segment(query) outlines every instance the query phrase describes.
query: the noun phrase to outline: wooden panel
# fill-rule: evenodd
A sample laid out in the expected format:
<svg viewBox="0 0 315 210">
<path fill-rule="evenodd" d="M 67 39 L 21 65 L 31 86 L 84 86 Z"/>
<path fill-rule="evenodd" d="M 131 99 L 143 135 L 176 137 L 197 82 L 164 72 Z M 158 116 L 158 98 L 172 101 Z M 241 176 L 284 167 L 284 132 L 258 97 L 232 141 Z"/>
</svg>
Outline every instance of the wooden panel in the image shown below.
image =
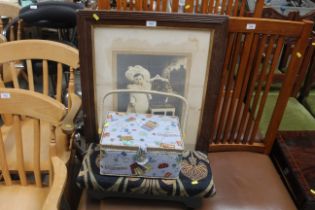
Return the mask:
<svg viewBox="0 0 315 210">
<path fill-rule="evenodd" d="M 221 1 L 220 0 L 216 0 L 215 3 L 214 14 L 218 14 L 218 11 L 220 4 Z"/>
<path fill-rule="evenodd" d="M 23 115 L 34 117 L 38 119 L 43 119 L 46 121 L 50 122 L 56 126 L 64 116 L 66 112 L 66 108 L 59 102 L 47 96 L 42 96 L 44 95 L 34 92 L 30 92 L 26 90 L 16 89 L 12 89 L 0 88 L 0 93 L 9 96 L 8 98 L 1 98 L 0 101 L 1 101 L 0 106 L 1 113 L 13 114 L 17 112 Z M 14 109 L 11 108 L 14 107 Z"/>
<path fill-rule="evenodd" d="M 98 9 L 107 9 L 105 10 L 110 9 L 110 0 L 98 0 L 97 3 Z"/>
<path fill-rule="evenodd" d="M 308 70 L 304 84 L 300 91 L 300 95 L 298 99 L 302 102 L 309 94 L 310 90 L 311 90 L 315 80 L 315 32 L 313 32 L 312 36 L 312 48 L 309 53 L 312 53 L 312 57 L 310 58 L 310 62 L 308 68 Z M 304 64 L 308 61 L 307 60 L 303 60 L 303 64 L 306 65 Z M 314 46 L 313 44 L 314 42 Z"/>
<path fill-rule="evenodd" d="M 75 91 L 75 82 L 74 75 L 74 71 L 71 67 L 70 70 L 69 80 L 68 91 L 70 96 L 70 93 L 74 93 Z M 70 97 L 68 97 L 68 108 L 71 108 L 71 104 Z"/>
<path fill-rule="evenodd" d="M 56 101 L 57 99 L 60 103 L 61 102 L 62 88 L 63 72 L 62 65 L 61 63 L 57 63 L 57 78 L 56 93 Z"/>
<path fill-rule="evenodd" d="M 252 29 L 247 29 L 248 24 L 255 24 L 255 33 L 272 34 L 294 37 L 298 37 L 300 36 L 304 26 L 302 22 L 286 21 L 281 22 L 276 20 L 266 19 L 251 18 L 249 21 L 248 18 L 244 18 L 230 17 L 229 22 L 229 31 L 232 32 L 251 32 L 254 30 Z"/>
<path fill-rule="evenodd" d="M 12 183 L 12 182 L 8 168 L 7 160 L 6 156 L 5 149 L 3 141 L 2 132 L 0 128 L 0 161 L 1 171 L 6 185 L 11 185 Z"/>
<path fill-rule="evenodd" d="M 219 143 L 217 144 L 213 144 L 209 145 L 209 151 L 214 152 L 231 151 L 247 151 L 263 153 L 264 151 L 264 144 L 262 143 L 255 143 L 251 145 L 247 144 L 229 144 Z"/>
<path fill-rule="evenodd" d="M 56 42 L 44 40 L 20 40 L 15 42 L 10 42 L 4 43 L 0 45 L 0 63 L 5 63 L 10 61 L 14 61 L 26 59 L 45 59 L 58 62 L 70 64 L 74 68 L 78 68 L 79 66 L 78 54 L 78 50 L 72 47 L 64 45 L 64 44 Z M 60 50 L 61 47 L 64 50 Z M 9 52 L 15 52 L 13 53 L 7 53 Z"/>
<path fill-rule="evenodd" d="M 48 66 L 48 62 L 47 60 L 43 60 L 42 62 L 42 66 L 43 70 L 42 68 L 43 82 L 43 93 L 44 95 L 48 95 L 49 93 L 49 77 Z"/>
<path fill-rule="evenodd" d="M 254 90 L 258 77 L 260 69 L 261 62 L 265 48 L 267 39 L 267 35 L 264 35 L 260 38 L 259 43 L 257 49 L 258 49 L 256 54 L 255 55 L 255 60 L 253 64 L 253 68 L 252 79 L 251 77 L 250 82 L 246 95 L 246 100 L 244 109 L 243 113 L 241 117 L 239 133 L 238 134 L 237 139 L 241 139 L 241 135 L 244 134 L 243 138 L 245 141 L 248 137 L 248 133 L 245 133 L 246 128 L 247 124 L 251 129 L 253 122 L 253 117 L 249 114 L 251 113 L 255 113 L 255 108 L 254 110 L 251 106 L 250 108 L 251 103 L 253 100 L 253 96 L 255 95 Z M 246 119 L 248 119 L 247 121 L 246 123 Z"/>
<path fill-rule="evenodd" d="M 35 90 L 34 85 L 33 69 L 32 64 L 32 62 L 29 58 L 27 61 L 26 59 L 27 69 L 28 81 L 29 89 L 33 91 Z"/>
<path fill-rule="evenodd" d="M 202 0 L 201 7 L 201 11 L 199 12 L 203 13 L 207 13 L 208 9 L 208 0 Z"/>
<path fill-rule="evenodd" d="M 261 100 L 259 109 L 257 114 L 256 119 L 255 126 L 254 124 L 252 135 L 251 133 L 250 143 L 253 143 L 254 139 L 258 131 L 258 127 L 260 122 L 261 117 L 263 113 L 264 108 L 269 90 L 272 83 L 272 79 L 276 68 L 276 66 L 278 63 L 281 51 L 283 47 L 283 43 L 284 41 L 282 36 L 278 41 L 275 52 L 272 57 L 272 61 L 271 66 L 269 70 L 267 78 L 266 77 L 265 91 L 263 95 Z M 274 46 L 274 42 L 273 42 L 269 44 L 273 46 Z"/>
<path fill-rule="evenodd" d="M 167 5 L 168 1 L 167 0 L 163 0 L 161 1 L 162 5 L 161 4 L 162 8 L 161 11 L 166 12 L 167 10 Z"/>
<path fill-rule="evenodd" d="M 40 138 L 40 121 L 35 119 L 33 120 L 34 126 L 34 155 L 33 153 L 34 170 L 35 182 L 37 187 L 41 187 L 42 185 L 40 167 L 40 159 L 41 161 L 40 152 L 40 145 L 41 147 Z"/>
<path fill-rule="evenodd" d="M 231 131 L 233 123 L 233 122 L 237 121 L 237 114 L 235 109 L 236 103 L 240 99 L 241 87 L 245 77 L 246 64 L 248 60 L 253 39 L 253 34 L 249 34 L 249 35 L 245 37 L 245 41 L 240 59 L 240 62 L 238 72 L 236 78 L 234 90 L 232 96 L 231 103 L 229 108 L 227 117 L 228 121 L 225 124 L 225 128 L 223 137 L 223 141 L 227 141 L 228 138 L 231 143 L 233 140 Z"/>
<path fill-rule="evenodd" d="M 262 17 L 262 14 L 265 2 L 264 0 L 256 0 L 256 4 L 254 13 L 253 17 L 258 18 Z"/>
<path fill-rule="evenodd" d="M 259 73 L 257 86 L 255 91 L 255 95 L 253 99 L 250 115 L 250 119 L 255 119 L 251 123 L 246 126 L 245 132 L 245 136 L 247 137 L 254 133 L 256 134 L 259 124 L 259 120 L 257 121 L 257 116 L 258 114 L 258 118 L 260 119 L 263 109 L 264 106 L 260 106 L 261 102 L 266 100 L 267 95 L 269 90 L 264 91 L 264 87 L 269 68 L 269 60 L 271 59 L 274 46 L 275 38 L 273 35 L 272 37 L 268 37 L 268 39 L 266 43 L 266 49 L 265 53 L 266 53 L 261 64 L 262 66 L 260 70 L 259 68 Z M 244 141 L 251 141 L 251 139 L 244 139 Z M 260 95 L 265 94 L 262 96 Z"/>
<path fill-rule="evenodd" d="M 193 13 L 194 11 L 194 0 L 185 0 L 184 12 L 185 11 L 187 13 Z"/>
<path fill-rule="evenodd" d="M 2 114 L 1 117 L 5 125 L 9 126 L 10 125 L 13 123 L 13 119 L 11 115 L 7 114 Z M 4 83 L 1 78 L 0 76 L 0 88 L 4 88 L 5 87 Z"/>
<path fill-rule="evenodd" d="M 48 210 L 58 209 L 59 207 L 58 203 L 59 204 L 61 200 L 63 193 L 62 194 L 67 178 L 67 168 L 63 162 L 57 157 L 53 157 L 52 159 L 53 179 L 54 179 L 51 188 L 51 192 L 53 192 L 54 193 L 49 193 L 43 205 L 43 209 Z"/>
<path fill-rule="evenodd" d="M 15 64 L 14 62 L 10 62 L 9 64 L 8 62 L 8 66 L 10 71 L 11 79 L 12 79 L 14 88 L 20 88 L 18 80 L 17 69 L 15 68 Z M 4 65 L 5 67 L 5 64 Z"/>
<path fill-rule="evenodd" d="M 226 14 L 231 16 L 233 7 L 233 0 L 229 0 L 227 6 Z"/>
<path fill-rule="evenodd" d="M 209 0 L 209 4 L 208 13 L 213 13 L 214 7 L 214 0 Z"/>
<path fill-rule="evenodd" d="M 246 7 L 245 9 L 246 4 L 246 0 L 242 0 L 241 3 L 241 5 L 239 11 L 239 15 L 237 16 L 244 16 L 245 12 Z"/>
<path fill-rule="evenodd" d="M 230 93 L 233 94 L 235 81 L 234 83 L 235 70 L 236 72 L 238 69 L 237 62 L 239 58 L 239 52 L 240 54 L 242 47 L 243 49 L 243 42 L 241 42 L 242 36 L 242 34 L 235 34 L 236 37 L 234 41 L 234 46 L 232 52 L 232 56 L 230 56 L 226 57 L 226 59 L 225 63 L 229 63 L 225 65 L 228 66 L 229 70 L 228 80 L 223 84 L 222 85 L 226 86 L 225 94 L 224 96 L 222 108 L 222 113 L 220 112 L 216 112 L 221 114 L 220 115 L 220 119 L 217 134 L 218 142 L 221 137 L 223 142 L 226 142 L 226 139 L 224 139 L 224 131 L 226 119 L 228 119 L 228 117 L 227 113 L 231 106 L 230 101 L 231 103 L 231 97 Z M 231 58 L 231 62 L 230 64 L 229 62 L 230 57 Z"/>
<path fill-rule="evenodd" d="M 274 24 L 273 21 L 244 18 L 231 18 L 229 32 L 228 49 L 225 60 L 219 95 L 220 100 L 217 103 L 216 113 L 212 132 L 210 140 L 209 151 L 245 150 L 269 153 L 270 147 L 274 140 L 273 136 L 276 132 L 278 128 L 285 106 L 289 97 L 287 92 L 295 78 L 294 74 L 287 74 L 286 78 L 289 82 L 284 83 L 280 93 L 283 96 L 278 100 L 273 112 L 271 121 L 265 139 L 258 130 L 260 121 L 271 85 L 275 74 L 275 70 L 279 62 L 281 52 L 283 48 L 285 37 L 297 38 L 301 44 L 308 37 L 304 34 L 310 33 L 310 23 L 308 22 L 298 24 L 291 22 L 283 22 L 279 21 Z M 307 44 L 305 43 L 301 49 L 296 43 L 294 48 L 295 52 L 292 53 L 290 67 L 296 72 L 302 59 L 298 62 L 293 60 L 298 59 L 297 52 L 303 55 Z M 292 34 L 282 36 L 284 29 L 279 30 L 274 27 L 273 24 L 278 27 L 282 24 L 283 28 L 289 27 Z M 255 27 L 249 30 L 244 30 L 248 24 L 257 24 L 255 29 Z M 263 140 L 258 150 L 257 143 L 258 140 Z M 241 20 L 239 25 L 232 25 L 238 21 L 233 20 Z M 265 27 L 266 24 L 271 24 L 269 28 Z"/>
<path fill-rule="evenodd" d="M 308 41 L 308 45 L 306 51 L 304 55 L 301 54 L 303 60 L 299 71 L 298 72 L 297 79 L 294 85 L 293 92 L 292 90 L 292 95 L 293 97 L 298 95 L 298 94 L 301 89 L 303 83 L 306 79 L 305 77 L 307 74 L 311 69 L 311 63 L 313 60 L 311 59 L 315 59 L 314 57 L 315 53 L 315 45 L 313 46 L 312 44 L 314 41 L 314 45 L 315 43 L 315 35 L 313 34 L 313 37 L 311 36 Z"/>
<path fill-rule="evenodd" d="M 223 70 L 222 78 L 218 97 L 219 99 L 223 99 L 225 94 L 227 94 L 225 88 L 227 82 L 229 70 L 228 72 L 227 67 L 229 64 L 229 60 L 227 59 L 225 59 Z M 221 102 L 223 100 L 218 100 L 218 102 L 216 108 L 216 113 L 219 113 L 215 115 L 214 123 L 215 131 L 219 130 L 218 129 L 218 122 L 221 116 L 222 111 L 222 107 Z M 226 56 L 227 58 L 231 57 L 232 49 L 233 44 L 235 39 L 234 38 L 234 34 L 232 33 L 230 34 L 229 35 Z M 210 143 L 213 143 L 214 136 L 216 135 L 213 131 L 210 136 Z M 219 135 L 220 137 L 220 133 L 219 131 Z"/>
<path fill-rule="evenodd" d="M 24 166 L 24 161 L 23 148 L 21 130 L 21 123 L 19 117 L 20 116 L 13 116 L 13 122 L 14 132 L 16 143 L 15 141 L 16 147 L 16 157 L 18 169 L 19 178 L 22 185 L 27 185 L 27 180 L 25 171 Z"/>
<path fill-rule="evenodd" d="M 221 9 L 220 14 L 224 15 L 226 11 L 226 7 L 227 3 L 226 1 L 228 0 L 222 0 Z"/>
<path fill-rule="evenodd" d="M 178 12 L 179 2 L 179 0 L 172 0 L 172 12 Z"/>
<path fill-rule="evenodd" d="M 241 140 L 241 138 L 245 139 L 247 137 L 243 136 L 242 138 L 243 130 L 244 129 L 236 130 L 242 125 L 240 121 L 241 116 L 247 113 L 247 111 L 243 106 L 247 96 L 246 96 L 248 85 L 249 87 L 248 82 L 250 81 L 250 77 L 252 74 L 252 67 L 254 60 L 255 56 L 254 55 L 256 51 L 257 53 L 257 47 L 258 43 L 259 35 L 255 34 L 253 34 L 254 37 L 250 48 L 248 61 L 244 65 L 245 70 L 244 75 L 244 81 L 243 81 L 238 102 L 236 108 L 235 114 L 236 119 L 234 121 L 232 125 L 231 134 L 230 140 L 233 142 L 239 143 Z M 243 118 L 247 120 L 249 119 L 247 118 Z"/>
</svg>

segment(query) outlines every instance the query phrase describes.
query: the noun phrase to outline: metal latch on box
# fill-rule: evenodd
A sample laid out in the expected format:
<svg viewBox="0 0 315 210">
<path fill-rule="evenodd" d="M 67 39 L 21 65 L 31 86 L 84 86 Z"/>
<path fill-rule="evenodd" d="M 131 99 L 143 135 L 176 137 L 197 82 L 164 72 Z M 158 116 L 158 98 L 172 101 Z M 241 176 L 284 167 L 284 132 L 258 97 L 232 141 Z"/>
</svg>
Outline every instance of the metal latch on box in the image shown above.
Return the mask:
<svg viewBox="0 0 315 210">
<path fill-rule="evenodd" d="M 148 162 L 147 151 L 147 147 L 143 145 L 140 145 L 137 152 L 135 159 L 136 163 L 140 165 L 144 165 Z"/>
</svg>

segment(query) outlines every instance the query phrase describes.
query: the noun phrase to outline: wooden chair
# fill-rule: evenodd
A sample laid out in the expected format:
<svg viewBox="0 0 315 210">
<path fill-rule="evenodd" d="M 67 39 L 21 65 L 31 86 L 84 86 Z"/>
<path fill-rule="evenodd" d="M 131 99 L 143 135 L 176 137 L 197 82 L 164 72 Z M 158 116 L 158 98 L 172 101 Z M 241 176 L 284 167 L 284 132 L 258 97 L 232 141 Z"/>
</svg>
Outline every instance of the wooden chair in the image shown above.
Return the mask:
<svg viewBox="0 0 315 210">
<path fill-rule="evenodd" d="M 236 17 L 229 20 L 228 45 L 223 72 L 220 93 L 214 124 L 209 127 L 211 133 L 208 148 L 210 152 L 208 156 L 212 167 L 217 193 L 207 204 L 207 209 L 296 209 L 296 208 L 272 163 L 268 155 L 272 147 L 275 137 L 292 90 L 296 74 L 302 61 L 301 57 L 306 53 L 307 41 L 312 29 L 312 23 L 308 21 L 300 22 L 281 21 L 266 19 L 249 19 Z M 280 91 L 276 98 L 275 106 L 268 110 L 272 118 L 267 123 L 265 134 L 261 131 L 261 120 L 270 93 L 270 88 L 284 43 L 286 38 L 294 38 L 295 43 L 288 68 Z"/>
<path fill-rule="evenodd" d="M 227 149 L 233 145 L 236 147 L 242 147 L 247 145 L 249 149 L 256 148 L 257 151 L 269 153 L 285 108 L 290 95 L 297 71 L 301 64 L 302 56 L 306 53 L 307 41 L 312 28 L 312 22 L 283 22 L 267 19 L 262 19 L 230 18 L 229 25 L 228 46 L 224 66 L 219 98 L 221 99 L 218 105 L 214 124 L 210 141 L 210 146 L 211 150 L 220 150 L 219 148 Z M 276 69 L 284 42 L 287 38 L 294 38 L 295 41 L 294 50 L 291 55 L 290 63 L 283 82 L 276 105 L 272 110 L 273 114 L 265 134 L 259 131 L 260 124 L 268 94 L 270 93 L 270 87 L 274 78 Z M 255 27 L 250 29 L 249 24 Z"/>
<path fill-rule="evenodd" d="M 17 5 L 4 2 L 0 2 L 0 14 L 2 17 L 0 20 L 0 32 L 2 33 L 5 26 L 11 22 L 14 18 L 18 17 L 21 7 Z M 8 33 L 6 36 L 8 40 L 8 41 L 19 40 L 21 39 L 22 31 L 22 21 L 20 20 L 14 25 L 10 26 Z"/>
<path fill-rule="evenodd" d="M 11 68 L 11 74 L 13 79 L 13 87 L 17 89 L 27 89 L 34 92 L 39 92 L 54 99 L 59 102 L 64 102 L 70 113 L 68 116 L 74 117 L 81 105 L 81 99 L 75 93 L 75 84 L 74 75 L 79 66 L 78 50 L 67 45 L 52 41 L 38 40 L 19 40 L 0 44 L 0 64 L 9 65 Z M 74 136 L 74 127 L 72 119 L 68 119 L 68 123 L 63 123 L 63 130 L 59 127 L 56 128 L 56 137 L 63 143 L 57 144 L 57 151 L 60 158 L 67 164 L 68 168 L 69 180 L 74 177 L 75 169 L 74 164 L 75 160 L 74 155 L 74 149 L 72 148 L 72 144 Z M 17 76 L 15 70 L 17 67 L 13 62 L 17 60 L 21 62 L 27 73 L 27 81 L 23 78 Z M 73 185 L 70 181 L 68 181 L 65 190 L 67 201 L 72 202 L 75 196 L 72 191 Z M 12 128 L 13 118 L 8 114 L 3 114 L 2 117 L 9 133 Z M 40 125 L 41 129 L 49 129 L 47 123 L 41 123 Z M 5 84 L 0 80 L 0 87 L 11 87 L 12 84 Z M 34 64 L 42 64 L 35 67 L 40 76 L 36 76 L 32 70 L 35 69 Z M 22 125 L 31 130 L 32 129 L 32 124 L 26 123 Z M 49 72 L 55 71 L 55 72 L 53 77 L 49 76 Z M 65 70 L 69 76 L 65 76 Z M 70 205 L 75 205 L 75 203 L 70 203 Z M 66 98 L 68 100 L 62 100 Z M 43 150 L 41 153 L 45 153 Z"/>
<path fill-rule="evenodd" d="M 74 78 L 74 70 L 78 68 L 79 64 L 78 57 L 78 50 L 61 43 L 51 41 L 37 40 L 18 40 L 20 41 L 15 41 L 4 43 L 0 45 L 0 64 L 5 65 L 9 63 L 12 77 L 13 79 L 13 87 L 17 89 L 27 89 L 31 91 L 35 91 L 40 92 L 44 95 L 49 95 L 57 101 L 62 103 L 62 97 L 65 83 L 63 79 L 65 65 L 68 68 L 70 76 L 67 88 L 69 97 L 67 102 L 69 111 L 76 110 L 81 106 L 81 99 L 74 94 L 75 89 Z M 62 158 L 66 163 L 70 156 L 70 152 L 69 148 L 71 143 L 69 140 L 73 133 L 74 127 L 72 123 L 69 123 L 65 128 L 67 136 L 59 128 L 57 131 L 58 138 L 64 142 L 63 147 L 58 148 L 59 152 L 63 154 Z M 14 61 L 18 61 L 17 60 L 24 63 L 24 67 L 27 72 L 27 83 L 23 83 L 15 73 L 16 68 Z M 42 69 L 40 69 L 42 76 L 42 81 L 35 77 L 33 73 L 33 60 L 41 61 Z M 2 115 L 5 125 L 10 126 L 12 123 L 12 117 L 9 115 Z M 56 70 L 56 84 L 50 85 L 54 80 L 54 79 L 48 77 L 49 71 Z M 0 80 L 0 87 L 5 87 L 5 84 Z M 52 61 L 57 63 L 54 65 L 48 65 Z M 56 69 L 52 69 L 52 67 L 56 67 Z M 55 89 L 51 90 L 53 86 Z M 41 86 L 43 88 L 37 88 Z M 43 123 L 41 126 L 45 126 Z"/>
<path fill-rule="evenodd" d="M 6 126 L 2 126 L 0 130 L 0 166 L 2 177 L 0 187 L 0 209 L 43 209 L 47 210 L 58 209 L 67 176 L 67 170 L 64 162 L 58 156 L 57 148 L 62 142 L 56 134 L 57 128 L 60 128 L 67 113 L 66 107 L 57 101 L 47 96 L 27 90 L 14 89 L 10 88 L 0 88 L 0 114 L 11 114 L 13 118 L 13 128 L 9 133 Z M 41 127 L 42 123 L 47 123 L 47 130 Z M 26 126 L 27 124 L 32 125 L 32 128 Z"/>
<path fill-rule="evenodd" d="M 300 102 L 304 99 L 307 94 L 306 91 L 307 87 L 303 87 L 304 82 L 308 87 L 309 79 L 305 81 L 307 75 L 310 70 L 310 64 L 312 60 L 312 57 L 314 53 L 314 47 L 312 43 L 315 41 L 315 32 L 313 28 L 313 33 L 309 36 L 307 48 L 306 53 L 303 57 L 302 65 L 298 71 L 297 76 L 296 82 L 293 89 L 292 93 L 292 97 L 298 97 Z M 265 7 L 267 8 L 263 8 L 262 15 L 263 18 L 268 18 L 284 20 L 298 21 L 307 20 L 315 21 L 315 11 L 310 12 L 303 15 L 300 15 L 299 11 L 294 10 L 289 12 L 288 15 L 279 14 L 281 13 L 270 7 Z M 294 43 L 291 39 L 287 39 L 285 44 L 283 50 L 279 64 L 279 70 L 284 71 L 287 69 L 290 56 L 294 47 Z M 275 78 L 275 82 L 280 82 L 284 79 L 283 75 L 279 75 Z M 305 90 L 300 94 L 301 88 Z"/>
</svg>

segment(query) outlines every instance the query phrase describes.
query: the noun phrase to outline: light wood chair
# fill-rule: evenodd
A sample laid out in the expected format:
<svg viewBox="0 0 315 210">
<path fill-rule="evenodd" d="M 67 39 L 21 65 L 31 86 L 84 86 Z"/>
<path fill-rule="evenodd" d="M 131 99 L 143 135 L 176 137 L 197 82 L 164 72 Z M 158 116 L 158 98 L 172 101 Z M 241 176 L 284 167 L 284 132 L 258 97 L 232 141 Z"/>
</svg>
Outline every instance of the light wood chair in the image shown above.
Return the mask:
<svg viewBox="0 0 315 210">
<path fill-rule="evenodd" d="M 6 25 L 7 24 L 8 24 L 15 18 L 19 16 L 19 12 L 21 8 L 21 7 L 17 5 L 4 2 L 0 2 L 0 14 L 2 17 L 0 20 L 0 32 L 2 33 L 3 30 Z M 22 20 L 18 20 L 16 24 L 14 24 L 8 29 L 8 33 L 6 36 L 8 40 L 8 41 L 19 40 L 21 39 L 22 31 Z"/>
<path fill-rule="evenodd" d="M 75 115 L 77 110 L 81 105 L 81 99 L 75 95 L 74 72 L 79 66 L 78 50 L 67 45 L 52 41 L 38 40 L 19 40 L 0 44 L 0 64 L 4 65 L 8 64 L 10 65 L 11 75 L 13 79 L 13 87 L 17 89 L 27 89 L 31 91 L 35 91 L 40 92 L 44 95 L 50 96 L 59 102 L 62 102 L 62 98 L 63 90 L 67 87 L 68 97 L 67 107 L 70 113 L 73 109 Z M 70 155 L 69 148 L 70 144 L 69 139 L 73 133 L 74 127 L 70 121 L 69 124 L 65 125 L 64 129 L 67 135 L 66 135 L 59 128 L 57 133 L 64 142 L 64 148 L 58 148 L 62 151 L 64 151 L 64 157 L 61 159 L 68 160 Z M 18 76 L 17 77 L 15 69 L 18 68 L 13 61 L 22 61 L 27 73 L 27 83 L 22 86 Z M 40 73 L 42 76 L 42 80 L 35 80 L 35 77 L 33 73 L 33 60 L 40 61 L 42 68 Z M 70 76 L 66 87 L 64 87 L 65 83 L 63 78 L 64 74 L 64 68 L 68 69 Z M 12 122 L 12 118 L 8 115 L 2 115 L 5 125 L 10 125 Z M 55 70 L 56 72 L 56 84 L 50 85 L 54 80 L 49 78 L 49 72 Z M 5 87 L 5 84 L 0 80 L 0 87 Z M 49 65 L 50 61 L 58 63 L 55 65 Z M 50 88 L 48 87 L 54 87 L 54 91 Z M 42 86 L 42 88 L 37 88 L 38 86 Z M 57 69 L 52 69 L 54 67 Z"/>
<path fill-rule="evenodd" d="M 68 118 L 67 123 L 63 124 L 62 128 L 56 127 L 56 137 L 61 143 L 57 145 L 57 150 L 58 156 L 68 165 L 68 179 L 71 180 L 75 172 L 74 157 L 75 151 L 72 145 L 74 137 L 74 125 L 72 120 L 77 113 L 81 105 L 81 98 L 75 94 L 75 84 L 74 75 L 79 66 L 79 61 L 78 50 L 67 45 L 52 41 L 38 40 L 19 40 L 0 44 L 0 64 L 9 65 L 11 74 L 13 81 L 13 88 L 20 89 L 27 89 L 31 91 L 38 92 L 44 95 L 49 96 L 59 102 L 64 102 L 69 112 L 68 116 L 72 116 L 72 119 Z M 6 132 L 12 132 L 12 126 L 13 120 L 11 114 L 2 114 L 2 118 L 7 129 Z M 65 194 L 67 202 L 72 202 L 74 196 L 72 190 L 73 186 L 69 180 L 65 189 Z M 21 66 L 15 66 L 15 61 L 22 62 L 24 70 L 27 74 L 26 83 L 24 78 L 18 76 L 15 70 Z M 34 126 L 30 123 L 25 122 L 21 125 L 27 129 L 32 130 Z M 4 84 L 0 78 L 0 87 L 11 87 L 12 85 L 8 83 Z M 41 129 L 49 129 L 48 123 L 40 123 Z M 56 71 L 53 77 L 48 75 L 52 71 Z M 33 71 L 35 68 L 39 76 L 36 76 Z M 45 151 L 41 151 L 41 155 L 45 155 Z M 63 73 L 67 71 L 68 77 Z"/>
<path fill-rule="evenodd" d="M 14 19 L 15 18 L 19 16 L 19 12 L 21 8 L 20 6 L 13 4 L 5 2 L 0 2 L 0 16 L 1 14 L 0 23 L 0 34 L 1 32 L 0 39 L 0 44 L 8 41 L 19 40 L 21 39 L 22 33 L 22 21 L 18 20 L 16 24 L 11 25 L 7 31 L 7 33 L 5 37 L 2 33 L 6 25 L 10 24 Z M 1 73 L 3 82 L 5 83 L 13 81 L 9 70 L 8 65 L 6 65 L 2 67 L 2 71 Z M 17 70 L 16 74 L 18 75 L 23 74 L 23 73 L 22 69 L 15 69 Z"/>
<path fill-rule="evenodd" d="M 67 176 L 67 171 L 65 163 L 58 156 L 58 145 L 62 143 L 56 134 L 56 130 L 64 123 L 63 119 L 67 119 L 67 108 L 59 102 L 47 96 L 27 90 L 14 89 L 10 88 L 0 88 L 0 114 L 11 114 L 13 118 L 13 128 L 9 133 L 6 126 L 2 126 L 0 130 L 0 166 L 2 177 L 0 184 L 0 209 L 30 209 L 34 210 L 39 209 L 59 209 L 59 204 Z M 48 129 L 43 129 L 42 124 L 46 123 Z"/>
</svg>

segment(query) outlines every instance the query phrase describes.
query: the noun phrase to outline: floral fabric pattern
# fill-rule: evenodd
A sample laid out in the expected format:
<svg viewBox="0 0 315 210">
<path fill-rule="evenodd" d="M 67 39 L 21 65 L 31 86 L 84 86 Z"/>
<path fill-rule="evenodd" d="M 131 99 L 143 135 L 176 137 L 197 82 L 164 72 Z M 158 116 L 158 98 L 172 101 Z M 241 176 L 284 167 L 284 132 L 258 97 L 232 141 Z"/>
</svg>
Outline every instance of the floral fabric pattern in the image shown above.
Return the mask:
<svg viewBox="0 0 315 210">
<path fill-rule="evenodd" d="M 152 195 L 165 196 L 188 197 L 208 197 L 213 195 L 215 191 L 212 174 L 209 162 L 206 155 L 197 151 L 183 151 L 183 159 L 181 165 L 181 169 L 178 179 L 172 179 L 148 178 L 136 177 L 118 176 L 100 175 L 100 147 L 96 144 L 91 144 L 83 161 L 81 169 L 77 178 L 77 183 L 79 187 L 91 190 L 105 192 L 111 192 L 128 193 Z"/>
</svg>

